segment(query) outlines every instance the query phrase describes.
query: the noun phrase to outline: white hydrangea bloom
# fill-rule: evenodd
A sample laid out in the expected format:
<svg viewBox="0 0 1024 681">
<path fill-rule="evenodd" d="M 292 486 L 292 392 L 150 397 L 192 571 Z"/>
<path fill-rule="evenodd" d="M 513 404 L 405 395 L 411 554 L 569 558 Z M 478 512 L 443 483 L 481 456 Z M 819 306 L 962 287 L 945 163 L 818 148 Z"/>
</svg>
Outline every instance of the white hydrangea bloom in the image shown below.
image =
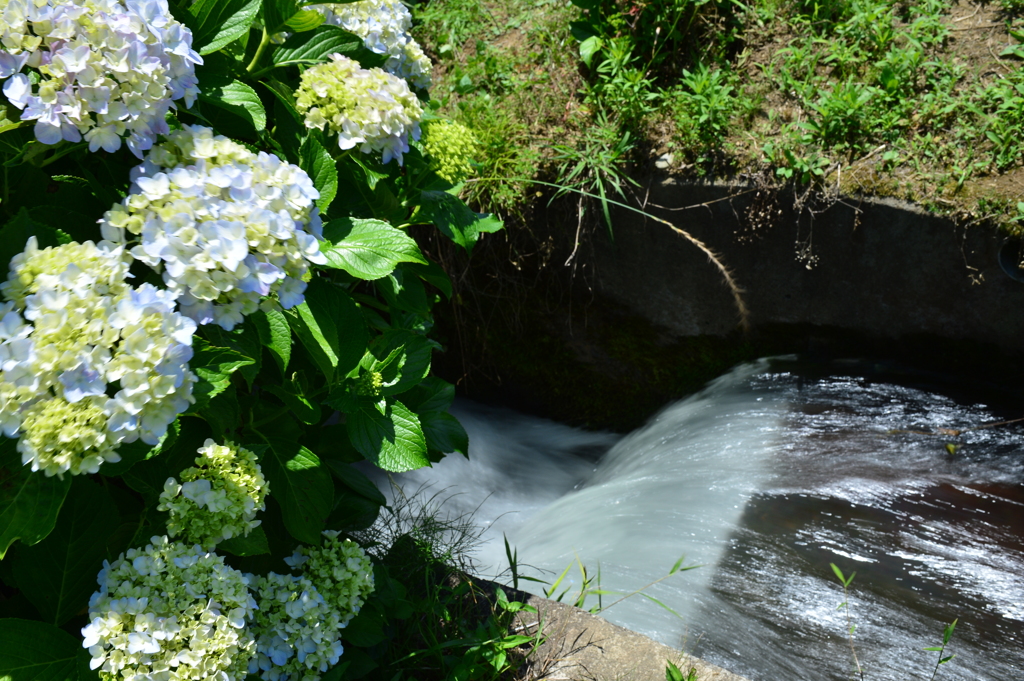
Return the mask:
<svg viewBox="0 0 1024 681">
<path fill-rule="evenodd" d="M 190 107 L 198 94 L 194 67 L 203 60 L 191 47 L 192 35 L 189 29 L 172 18 L 166 0 L 5 0 L 0 13 L 0 78 L 8 101 L 22 111 L 20 120 L 35 120 L 35 138 L 48 145 L 64 140 L 76 142 L 86 139 L 91 150 L 117 151 L 126 135 L 129 148 L 137 156 L 152 146 L 157 135 L 168 132 L 165 114 L 181 98 Z"/>
<path fill-rule="evenodd" d="M 388 55 L 383 70 L 408 81 L 415 87 L 426 90 L 430 87 L 432 65 L 420 46 L 411 36 L 412 16 L 401 0 L 361 0 L 356 2 L 319 4 L 308 6 L 324 15 L 325 23 L 342 28 L 363 38 L 365 47 L 377 54 Z"/>
<path fill-rule="evenodd" d="M 253 452 L 233 444 L 219 445 L 208 438 L 195 459 L 195 466 L 182 471 L 180 485 L 175 478 L 169 478 L 160 497 L 159 511 L 169 511 L 168 532 L 171 537 L 181 536 L 190 543 L 199 544 L 211 549 L 220 541 L 234 537 L 247 535 L 262 522 L 255 519 L 257 512 L 265 510 L 265 500 L 270 488 Z"/>
<path fill-rule="evenodd" d="M 0 422 L 7 437 L 17 437 L 23 463 L 48 475 L 96 473 L 103 461 L 118 461 L 117 446 L 140 439 L 155 446 L 171 422 L 194 401 L 191 393 L 195 377 L 188 369 L 195 323 L 174 311 L 174 295 L 146 284 L 134 289 L 126 282 L 130 260 L 122 247 L 105 242 L 74 243 L 40 250 L 33 236 L 25 250 L 11 260 L 9 278 L 0 287 L 8 302 L 0 306 Z"/>
<path fill-rule="evenodd" d="M 241 681 L 255 652 L 255 638 L 247 625 L 252 621 L 256 603 L 249 590 L 249 577 L 225 565 L 223 558 L 198 547 L 168 541 L 168 537 L 153 537 L 144 549 L 130 549 L 111 564 L 106 562 L 98 577 L 99 589 L 89 600 L 89 624 L 82 629 L 84 647 L 90 651 L 92 669 L 98 669 L 104 681 L 123 679 L 127 681 Z"/>
<path fill-rule="evenodd" d="M 323 227 L 315 201 L 320 196 L 307 173 L 269 153 L 255 153 L 201 125 L 174 131 L 147 153 L 143 163 L 132 170 L 131 194 L 105 214 L 100 223 L 104 238 L 116 243 L 137 242 L 130 252 L 133 257 L 162 273 L 165 284 L 178 299 L 181 312 L 200 324 L 215 322 L 228 331 L 258 309 L 263 298 L 265 307 L 291 308 L 303 301 L 308 264 L 327 262 L 319 247 Z"/>
<path fill-rule="evenodd" d="M 301 570 L 303 576 L 309 578 L 326 600 L 329 606 L 336 609 L 341 626 L 345 626 L 359 611 L 366 598 L 374 589 L 373 567 L 369 558 L 360 546 L 350 539 L 340 539 L 337 531 L 327 530 L 322 533 L 324 541 L 321 547 L 299 546 L 285 562 L 295 570 Z"/>
<path fill-rule="evenodd" d="M 254 578 L 258 606 L 253 625 L 257 643 L 257 654 L 249 661 L 249 674 L 257 673 L 265 681 L 314 681 L 331 666 L 337 663 L 343 651 L 339 633 L 341 627 L 336 610 L 328 606 L 309 578 L 281 575 L 271 572 L 265 577 Z"/>
<path fill-rule="evenodd" d="M 302 74 L 300 85 L 296 93 L 297 110 L 304 115 L 306 126 L 337 134 L 339 147 L 344 150 L 358 146 L 362 153 L 382 152 L 382 162 L 387 163 L 394 157 L 401 166 L 404 153 L 409 151 L 409 139 L 418 140 L 420 136 L 420 121 L 423 111 L 418 99 L 410 90 L 405 81 L 378 68 L 364 69 L 355 61 L 339 54 L 333 54 L 330 62 L 311 67 Z"/>
</svg>

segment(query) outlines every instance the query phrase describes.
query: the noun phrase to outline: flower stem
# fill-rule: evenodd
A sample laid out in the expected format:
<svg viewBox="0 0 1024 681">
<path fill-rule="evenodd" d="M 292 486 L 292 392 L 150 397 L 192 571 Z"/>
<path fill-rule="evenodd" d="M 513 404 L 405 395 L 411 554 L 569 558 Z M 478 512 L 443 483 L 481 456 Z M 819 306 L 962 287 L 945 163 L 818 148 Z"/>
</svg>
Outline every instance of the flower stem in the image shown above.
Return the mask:
<svg viewBox="0 0 1024 681">
<path fill-rule="evenodd" d="M 252 73 L 256 68 L 264 53 L 272 41 L 265 27 L 263 30 L 261 41 L 254 55 L 252 60 L 245 70 L 249 73 Z"/>
</svg>

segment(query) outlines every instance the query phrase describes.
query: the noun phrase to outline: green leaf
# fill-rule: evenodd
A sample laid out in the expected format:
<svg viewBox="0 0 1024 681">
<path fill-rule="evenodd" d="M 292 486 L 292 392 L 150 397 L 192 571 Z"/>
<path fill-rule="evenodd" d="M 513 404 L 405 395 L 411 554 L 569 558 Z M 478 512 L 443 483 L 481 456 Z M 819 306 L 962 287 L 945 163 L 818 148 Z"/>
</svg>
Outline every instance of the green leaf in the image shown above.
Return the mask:
<svg viewBox="0 0 1024 681">
<path fill-rule="evenodd" d="M 229 112 L 245 120 L 257 132 L 264 130 L 266 126 L 266 113 L 261 100 L 255 91 L 249 86 L 237 80 L 226 82 L 213 80 L 204 83 L 198 99 L 202 102 Z"/>
<path fill-rule="evenodd" d="M 71 483 L 71 475 L 65 475 L 63 479 L 45 476 L 42 472 L 32 472 L 29 466 L 22 465 L 20 454 L 16 450 L 15 441 L 0 437 L 0 559 L 2 559 L 13 542 L 19 539 L 26 545 L 33 545 L 45 538 L 52 530 Z"/>
<path fill-rule="evenodd" d="M 292 333 L 287 319 L 284 313 L 277 311 L 264 312 L 260 311 L 250 316 L 258 331 L 260 341 L 271 353 L 283 373 L 285 372 L 290 361 L 292 341 Z"/>
<path fill-rule="evenodd" d="M 117 509 L 109 494 L 99 485 L 85 478 L 76 478 L 59 515 L 55 528 L 46 539 L 33 546 L 19 550 L 14 570 L 18 586 L 37 608 L 45 621 L 60 626 L 85 608 L 90 596 L 97 588 L 96 577 L 106 556 L 107 540 L 116 529 L 120 519 Z"/>
<path fill-rule="evenodd" d="M 263 18 L 265 28 L 268 34 L 272 35 L 283 31 L 288 20 L 300 11 L 300 4 L 294 0 L 266 0 L 263 5 Z"/>
<path fill-rule="evenodd" d="M 314 10 L 300 10 L 287 21 L 285 25 L 290 31 L 297 32 L 305 32 L 313 30 L 325 22 L 324 15 Z"/>
<path fill-rule="evenodd" d="M 57 230 L 48 225 L 33 219 L 26 208 L 22 207 L 15 216 L 0 229 L 0 262 L 9 263 L 12 258 L 25 249 L 28 239 L 32 236 L 36 236 L 39 248 L 59 245 L 60 241 Z"/>
<path fill-rule="evenodd" d="M 78 681 L 79 677 L 77 666 L 79 654 L 82 649 L 81 640 L 51 625 L 42 622 L 10 618 L 0 620 L 0 681 Z"/>
<path fill-rule="evenodd" d="M 330 55 L 337 53 L 357 60 L 365 68 L 380 67 L 384 65 L 385 58 L 366 49 L 362 38 L 338 27 L 329 25 L 319 25 L 311 35 L 298 34 L 291 37 L 275 50 L 272 56 L 272 62 L 276 66 L 310 65 L 328 61 Z"/>
<path fill-rule="evenodd" d="M 196 18 L 199 28 L 193 35 L 193 42 L 196 46 L 200 55 L 206 55 L 217 51 L 248 33 L 262 6 L 262 0 L 198 0 L 188 11 Z"/>
<path fill-rule="evenodd" d="M 234 555 L 243 557 L 248 556 L 270 554 L 270 549 L 268 539 L 262 526 L 258 526 L 247 535 L 243 537 L 235 537 L 221 542 L 217 545 L 217 549 Z"/>
<path fill-rule="evenodd" d="M 450 279 L 442 267 L 436 263 L 428 261 L 426 265 L 414 263 L 406 264 L 406 269 L 412 272 L 425 281 L 431 284 L 444 294 L 446 298 L 451 299 L 453 291 Z"/>
<path fill-rule="evenodd" d="M 321 409 L 316 400 L 312 400 L 306 397 L 300 385 L 293 380 L 288 380 L 281 385 L 265 385 L 264 389 L 278 397 L 290 409 L 292 414 L 304 423 L 312 425 L 318 423 L 321 419 Z"/>
<path fill-rule="evenodd" d="M 275 429 L 275 436 L 260 435 L 270 447 L 261 460 L 261 464 L 273 494 L 281 505 L 284 523 L 291 535 L 301 541 L 315 545 L 320 542 L 320 533 L 324 528 L 324 522 L 333 508 L 333 484 L 330 474 L 315 454 L 293 441 L 279 437 Z"/>
<path fill-rule="evenodd" d="M 394 395 L 405 391 L 420 383 L 429 374 L 433 350 L 440 347 L 437 343 L 421 335 L 401 329 L 392 329 L 375 339 L 369 348 L 369 354 L 373 359 L 367 364 L 368 357 L 364 357 L 362 363 L 368 370 L 382 372 L 385 383 L 381 392 L 386 395 Z M 388 361 L 396 350 L 401 351 L 396 360 Z"/>
<path fill-rule="evenodd" d="M 468 456 L 468 435 L 457 419 L 449 413 L 430 413 L 419 415 L 428 448 L 440 452 L 447 454 L 456 452 Z"/>
<path fill-rule="evenodd" d="M 189 413 L 195 413 L 205 408 L 211 399 L 228 388 L 231 374 L 243 367 L 255 363 L 253 359 L 229 348 L 213 346 L 197 336 L 194 340 L 194 356 L 190 363 L 191 370 L 201 379 L 193 388 L 193 395 L 196 399 L 195 404 L 189 409 Z"/>
<path fill-rule="evenodd" d="M 419 208 L 414 216 L 415 220 L 432 223 L 443 233 L 460 246 L 470 251 L 482 232 L 494 232 L 502 229 L 503 225 L 499 219 L 490 214 L 482 214 L 472 211 L 461 199 L 449 192 L 459 188 L 447 191 L 429 190 L 422 191 Z"/>
<path fill-rule="evenodd" d="M 455 391 L 453 385 L 441 379 L 434 377 L 428 377 L 418 385 L 409 390 L 403 397 L 403 402 L 422 417 L 424 414 L 445 412 L 449 409 L 454 399 Z"/>
<path fill-rule="evenodd" d="M 336 370 L 343 375 L 355 367 L 363 355 L 368 339 L 362 315 L 349 294 L 322 278 L 314 278 L 307 287 L 305 302 L 288 312 L 288 320 L 299 339 L 328 379 L 332 380 Z"/>
<path fill-rule="evenodd" d="M 357 219 L 347 217 L 329 222 L 324 228 L 324 237 L 331 245 L 323 245 L 321 249 L 328 261 L 328 266 L 344 270 L 353 276 L 366 280 L 378 279 L 391 273 L 398 263 L 407 262 L 423 264 L 427 262 L 415 241 L 404 232 L 383 221 L 368 219 Z"/>
<path fill-rule="evenodd" d="M 243 376 L 250 387 L 258 374 L 261 366 L 262 360 L 261 344 L 258 331 L 250 315 L 244 319 L 244 323 L 231 331 L 226 331 L 215 325 L 208 325 L 204 331 L 211 344 L 232 350 L 252 360 L 252 363 L 240 366 L 236 369 Z"/>
<path fill-rule="evenodd" d="M 300 149 L 300 167 L 309 175 L 321 197 L 315 202 L 321 213 L 326 212 L 337 193 L 338 187 L 338 172 L 334 159 L 317 139 L 310 134 L 303 143 Z"/>
<path fill-rule="evenodd" d="M 417 416 L 400 402 L 390 403 L 385 414 L 381 414 L 373 406 L 363 407 L 358 411 L 347 415 L 347 428 L 352 445 L 365 457 L 382 469 L 393 472 L 403 472 L 420 468 L 431 464 L 427 454 L 426 442 Z"/>
<path fill-rule="evenodd" d="M 386 499 L 377 486 L 361 472 L 351 465 L 335 460 L 327 459 L 326 462 L 332 473 L 347 487 L 358 494 L 374 502 L 380 506 L 386 505 Z"/>
<path fill-rule="evenodd" d="M 604 46 L 603 40 L 599 37 L 595 35 L 587 38 L 580 43 L 579 47 L 580 57 L 587 67 L 591 67 L 593 58 Z"/>
</svg>

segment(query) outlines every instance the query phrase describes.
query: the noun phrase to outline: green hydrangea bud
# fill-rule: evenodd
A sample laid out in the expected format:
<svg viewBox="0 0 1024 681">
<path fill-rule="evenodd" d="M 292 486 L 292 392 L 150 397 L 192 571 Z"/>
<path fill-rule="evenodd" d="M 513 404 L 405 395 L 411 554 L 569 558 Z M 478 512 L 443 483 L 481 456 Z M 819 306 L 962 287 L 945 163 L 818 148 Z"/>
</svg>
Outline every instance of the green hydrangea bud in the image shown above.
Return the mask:
<svg viewBox="0 0 1024 681">
<path fill-rule="evenodd" d="M 479 151 L 479 144 L 470 128 L 456 122 L 442 119 L 431 121 L 425 125 L 422 147 L 428 156 L 432 167 L 439 176 L 453 184 L 457 184 L 472 174 L 471 160 Z"/>
<path fill-rule="evenodd" d="M 174 478 L 168 479 L 160 496 L 159 510 L 169 512 L 168 533 L 173 537 L 181 536 L 188 542 L 212 549 L 219 541 L 248 534 L 262 522 L 254 519 L 257 512 L 265 510 L 265 499 L 269 491 L 269 486 L 253 452 L 233 444 L 219 445 L 209 438 L 198 451 L 195 466 L 181 471 L 182 484 Z"/>
<path fill-rule="evenodd" d="M 351 540 L 339 538 L 338 531 L 323 531 L 324 543 L 319 547 L 300 546 L 285 562 L 308 578 L 323 596 L 328 604 L 338 612 L 340 622 L 343 627 L 358 613 L 368 594 L 373 591 L 374 585 L 372 563 L 360 546 Z"/>
<path fill-rule="evenodd" d="M 103 461 L 118 461 L 121 457 L 114 451 L 116 444 L 107 437 L 107 416 L 103 407 L 108 399 L 94 396 L 85 398 L 73 404 L 59 398 L 39 401 L 26 408 L 22 415 L 20 447 L 29 460 L 45 463 L 41 467 L 48 472 L 97 473 Z"/>
</svg>

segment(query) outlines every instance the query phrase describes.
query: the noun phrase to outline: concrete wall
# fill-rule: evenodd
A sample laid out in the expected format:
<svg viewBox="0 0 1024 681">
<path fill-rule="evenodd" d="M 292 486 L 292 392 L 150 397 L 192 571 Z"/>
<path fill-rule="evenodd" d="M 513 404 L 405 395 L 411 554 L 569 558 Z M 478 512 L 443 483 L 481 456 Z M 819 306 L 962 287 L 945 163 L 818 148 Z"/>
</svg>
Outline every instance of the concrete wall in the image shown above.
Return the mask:
<svg viewBox="0 0 1024 681">
<path fill-rule="evenodd" d="M 1004 238 L 987 227 L 962 228 L 899 201 L 844 199 L 814 216 L 806 209 L 797 217 L 792 189 L 774 197 L 742 187 L 681 184 L 664 177 L 651 180 L 647 211 L 676 224 L 711 247 L 731 269 L 744 294 L 754 328 L 768 324 L 811 324 L 849 329 L 877 337 L 894 339 L 913 334 L 932 334 L 950 339 L 991 343 L 1014 355 L 1024 350 L 1024 284 L 1010 278 L 998 266 L 997 255 Z M 618 304 L 679 336 L 727 335 L 738 327 L 736 308 L 720 274 L 703 253 L 663 224 L 620 209 L 614 216 L 614 241 L 597 234 L 593 243 L 594 286 Z M 814 260 L 810 269 L 796 254 L 808 245 Z M 666 209 L 708 204 L 683 210 Z"/>
</svg>

